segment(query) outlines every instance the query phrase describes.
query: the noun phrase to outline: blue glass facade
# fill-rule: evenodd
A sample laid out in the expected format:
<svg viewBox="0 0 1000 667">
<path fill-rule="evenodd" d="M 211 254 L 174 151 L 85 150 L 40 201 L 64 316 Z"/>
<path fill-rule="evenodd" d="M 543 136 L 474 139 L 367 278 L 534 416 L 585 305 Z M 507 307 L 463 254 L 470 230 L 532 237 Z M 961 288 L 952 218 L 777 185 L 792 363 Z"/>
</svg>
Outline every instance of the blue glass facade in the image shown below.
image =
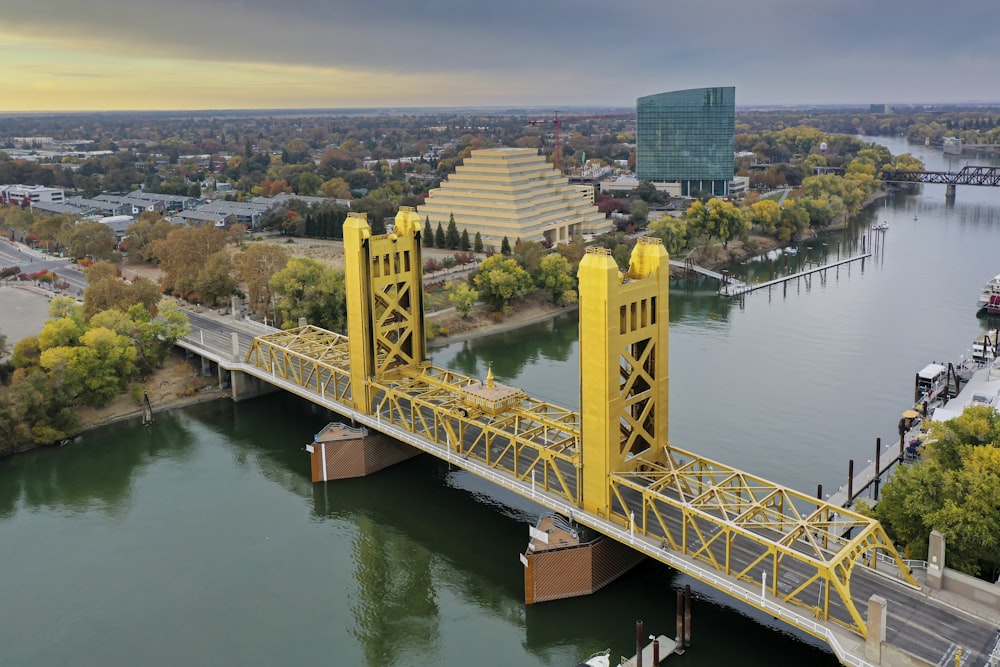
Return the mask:
<svg viewBox="0 0 1000 667">
<path fill-rule="evenodd" d="M 734 175 L 734 152 L 735 87 L 711 87 L 668 92 L 639 98 L 637 102 L 637 138 L 636 175 L 639 180 L 662 182 L 681 182 L 683 195 L 688 196 L 699 191 L 715 195 L 728 195 L 728 186 Z"/>
</svg>

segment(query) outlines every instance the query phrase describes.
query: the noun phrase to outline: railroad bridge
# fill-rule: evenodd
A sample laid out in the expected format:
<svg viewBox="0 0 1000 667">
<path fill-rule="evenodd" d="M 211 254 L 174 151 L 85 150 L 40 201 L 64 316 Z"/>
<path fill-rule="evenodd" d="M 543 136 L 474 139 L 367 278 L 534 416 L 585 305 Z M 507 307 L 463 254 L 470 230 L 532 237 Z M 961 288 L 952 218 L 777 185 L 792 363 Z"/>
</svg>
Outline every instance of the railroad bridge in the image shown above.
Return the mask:
<svg viewBox="0 0 1000 667">
<path fill-rule="evenodd" d="M 307 325 L 252 337 L 217 321 L 194 316 L 192 333 L 178 344 L 230 373 L 234 399 L 250 397 L 272 386 L 290 391 L 417 452 L 427 452 L 530 499 L 565 519 L 564 525 L 586 526 L 611 548 L 656 559 L 828 643 L 844 665 L 937 665 L 964 649 L 962 665 L 986 665 L 996 649 L 997 627 L 940 605 L 924 594 L 878 521 L 676 447 L 668 438 L 669 259 L 657 240 L 639 239 L 624 274 L 604 249 L 590 249 L 579 265 L 581 408 L 579 412 L 543 401 L 488 377 L 475 379 L 431 364 L 426 358 L 421 281 L 421 221 L 413 209 L 401 209 L 392 235 L 372 235 L 364 214 L 351 214 L 344 225 L 348 336 Z M 560 576 L 536 563 L 525 582 Z M 404 457 L 387 450 L 372 459 L 390 463 Z"/>
<path fill-rule="evenodd" d="M 1000 167 L 988 166 L 966 166 L 957 172 L 885 169 L 880 172 L 879 177 L 883 182 L 900 183 L 929 183 L 946 185 L 946 197 L 954 198 L 957 185 L 966 185 L 996 187 L 1000 187 Z"/>
</svg>

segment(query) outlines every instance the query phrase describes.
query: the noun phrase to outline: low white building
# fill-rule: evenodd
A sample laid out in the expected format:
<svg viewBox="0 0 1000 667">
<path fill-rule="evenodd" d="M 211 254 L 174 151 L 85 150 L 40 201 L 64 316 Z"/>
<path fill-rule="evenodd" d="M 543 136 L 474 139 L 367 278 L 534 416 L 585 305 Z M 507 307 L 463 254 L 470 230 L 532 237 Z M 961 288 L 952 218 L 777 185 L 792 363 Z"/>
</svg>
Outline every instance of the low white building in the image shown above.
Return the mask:
<svg viewBox="0 0 1000 667">
<path fill-rule="evenodd" d="M 26 197 L 31 204 L 43 202 L 50 203 L 63 203 L 65 199 L 64 190 L 59 188 L 51 188 L 39 185 L 27 186 L 29 185 L 0 185 L 0 199 L 6 204 L 13 203 L 21 203 Z"/>
</svg>

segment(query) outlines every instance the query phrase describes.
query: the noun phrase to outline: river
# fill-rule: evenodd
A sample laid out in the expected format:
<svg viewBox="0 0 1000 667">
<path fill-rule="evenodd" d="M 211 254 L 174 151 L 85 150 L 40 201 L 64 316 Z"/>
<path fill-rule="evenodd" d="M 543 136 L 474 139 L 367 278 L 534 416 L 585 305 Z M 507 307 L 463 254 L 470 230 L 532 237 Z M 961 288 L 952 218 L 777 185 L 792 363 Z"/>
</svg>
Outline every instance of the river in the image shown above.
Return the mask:
<svg viewBox="0 0 1000 667">
<path fill-rule="evenodd" d="M 649 631 L 673 635 L 675 586 L 694 586 L 693 647 L 668 665 L 837 665 L 825 646 L 656 563 L 645 564 L 591 597 L 524 607 L 522 571 L 517 555 L 540 508 L 424 456 L 366 479 L 312 485 L 303 446 L 330 416 L 288 395 L 275 395 L 242 404 L 223 401 L 163 413 L 149 430 L 136 423 L 117 424 L 86 434 L 64 448 L 37 451 L 0 462 L 0 557 L 5 619 L 0 624 L 0 665 L 214 664 L 481 665 L 570 665 L 609 646 L 613 657 L 629 652 L 635 618 L 642 618 Z M 845 481 L 849 457 L 861 463 L 872 457 L 875 436 L 894 437 L 897 417 L 912 396 L 913 373 L 929 361 L 958 358 L 987 323 L 976 318 L 973 304 L 980 285 L 1000 270 L 1000 189 L 960 187 L 954 204 L 945 203 L 943 186 L 924 186 L 921 193 L 878 204 L 853 228 L 801 245 L 798 254 L 730 268 L 754 281 L 812 259 L 856 252 L 859 229 L 878 217 L 891 223 L 872 260 L 735 301 L 721 300 L 710 282 L 676 283 L 671 292 L 671 441 L 683 447 L 812 494 L 820 483 L 828 494 Z M 498 378 L 558 404 L 579 406 L 577 324 L 573 315 L 513 332 L 438 347 L 432 351 L 434 363 L 481 377 L 490 361 Z M 930 169 L 948 166 L 938 149 L 912 148 Z M 880 138 L 895 154 L 907 150 L 902 140 Z"/>
</svg>

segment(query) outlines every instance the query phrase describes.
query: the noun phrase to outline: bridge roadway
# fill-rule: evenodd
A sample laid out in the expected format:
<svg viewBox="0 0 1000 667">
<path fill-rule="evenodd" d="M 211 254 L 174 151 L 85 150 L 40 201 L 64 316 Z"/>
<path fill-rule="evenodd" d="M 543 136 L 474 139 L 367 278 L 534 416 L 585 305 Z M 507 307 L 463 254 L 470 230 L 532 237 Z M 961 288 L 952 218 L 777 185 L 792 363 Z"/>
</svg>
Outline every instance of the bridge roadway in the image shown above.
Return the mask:
<svg viewBox="0 0 1000 667">
<path fill-rule="evenodd" d="M 276 367 L 279 356 L 287 361 L 297 355 L 289 341 L 297 331 L 283 332 L 205 314 L 191 314 L 192 332 L 178 345 L 217 363 L 224 369 L 247 373 L 452 463 L 619 541 L 827 642 L 844 665 L 871 665 L 864 658 L 864 640 L 843 600 L 830 593 L 830 584 L 817 576 L 817 563 L 853 543 L 838 534 L 853 524 L 830 505 L 823 521 L 805 522 L 786 507 L 778 514 L 757 508 L 754 521 L 746 521 L 748 503 L 705 502 L 726 493 L 734 472 L 683 450 L 671 448 L 674 471 L 661 479 L 639 473 L 611 475 L 616 499 L 609 518 L 585 512 L 575 504 L 578 476 L 574 456 L 580 432 L 579 416 L 572 412 L 534 411 L 529 398 L 524 409 L 495 420 L 487 416 L 462 415 L 463 428 L 452 428 L 440 418 L 442 410 L 461 411 L 454 390 L 463 377 L 430 366 L 390 383 L 375 383 L 375 416 L 357 413 L 346 402 L 350 392 L 335 368 L 347 364 L 345 337 L 325 331 L 327 344 L 313 354 L 333 363 L 318 369 L 299 364 L 297 377 Z M 880 569 L 852 566 L 846 576 L 852 602 L 863 617 L 871 595 L 882 595 L 888 602 L 886 641 L 932 664 L 953 665 L 959 647 L 963 667 L 991 665 L 1000 636 L 995 625 L 947 605 L 900 581 L 898 571 L 880 564 Z M 771 543 L 791 547 L 779 566 L 764 565 Z M 774 488 L 765 481 L 738 472 L 747 488 Z M 761 574 L 777 571 L 776 582 L 769 576 L 762 587 Z M 824 601 L 828 606 L 828 621 L 819 620 Z M 787 493 L 783 500 L 791 504 L 802 500 Z M 237 334 L 238 354 L 233 351 L 232 334 Z M 712 476 L 721 474 L 725 481 L 715 484 Z"/>
</svg>

